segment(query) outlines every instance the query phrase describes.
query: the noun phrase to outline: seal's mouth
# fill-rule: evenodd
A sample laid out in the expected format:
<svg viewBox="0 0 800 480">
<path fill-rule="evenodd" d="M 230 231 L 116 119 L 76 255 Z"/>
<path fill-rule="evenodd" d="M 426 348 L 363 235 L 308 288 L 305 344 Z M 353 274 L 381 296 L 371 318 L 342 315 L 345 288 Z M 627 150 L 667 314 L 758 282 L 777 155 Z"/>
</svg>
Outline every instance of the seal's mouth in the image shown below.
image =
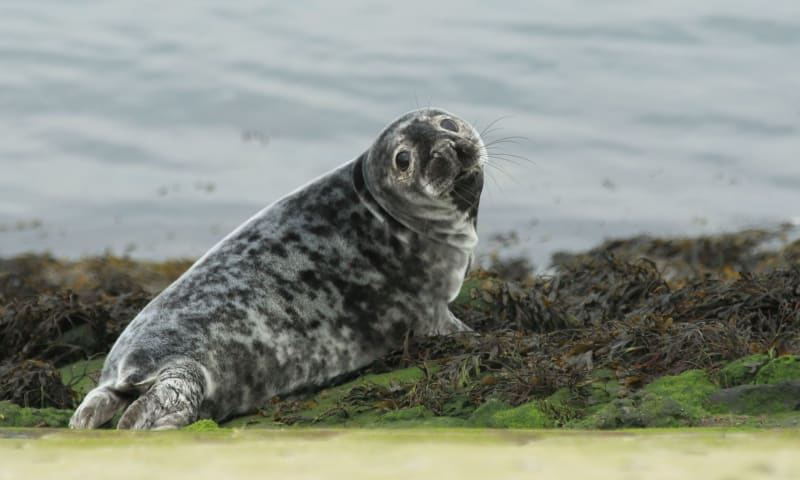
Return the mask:
<svg viewBox="0 0 800 480">
<path fill-rule="evenodd" d="M 452 199 L 460 210 L 466 211 L 472 208 L 478 203 L 483 185 L 483 171 L 480 166 L 476 166 L 458 174 L 453 181 L 449 194 Z"/>
<path fill-rule="evenodd" d="M 476 163 L 474 166 L 464 170 L 457 175 L 456 176 L 453 181 L 454 188 L 457 187 L 475 186 L 476 181 L 480 180 L 479 188 L 482 187 L 483 170 L 480 164 Z"/>
</svg>

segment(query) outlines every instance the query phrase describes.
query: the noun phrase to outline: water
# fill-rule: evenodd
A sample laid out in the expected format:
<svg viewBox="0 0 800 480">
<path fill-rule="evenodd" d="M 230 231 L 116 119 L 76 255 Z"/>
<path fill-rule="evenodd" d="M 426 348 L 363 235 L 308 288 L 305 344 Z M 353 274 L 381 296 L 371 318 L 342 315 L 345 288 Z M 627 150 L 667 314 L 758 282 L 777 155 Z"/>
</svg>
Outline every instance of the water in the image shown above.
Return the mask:
<svg viewBox="0 0 800 480">
<path fill-rule="evenodd" d="M 310 179 L 360 154 L 384 125 L 405 111 L 430 104 L 446 108 L 482 127 L 500 118 L 487 140 L 520 135 L 526 139 L 498 148 L 530 161 L 500 162 L 490 173 L 480 217 L 483 252 L 494 248 L 491 235 L 516 230 L 521 241 L 515 248 L 545 266 L 553 250 L 588 248 L 605 238 L 642 233 L 685 235 L 772 224 L 800 218 L 800 4 L 794 0 L 746 1 L 543 0 L 528 2 L 429 1 L 377 2 L 351 0 L 280 2 L 1 0 L 0 17 L 0 257 L 33 250 L 69 257 L 111 252 L 140 258 L 195 257 L 263 206 Z"/>
</svg>

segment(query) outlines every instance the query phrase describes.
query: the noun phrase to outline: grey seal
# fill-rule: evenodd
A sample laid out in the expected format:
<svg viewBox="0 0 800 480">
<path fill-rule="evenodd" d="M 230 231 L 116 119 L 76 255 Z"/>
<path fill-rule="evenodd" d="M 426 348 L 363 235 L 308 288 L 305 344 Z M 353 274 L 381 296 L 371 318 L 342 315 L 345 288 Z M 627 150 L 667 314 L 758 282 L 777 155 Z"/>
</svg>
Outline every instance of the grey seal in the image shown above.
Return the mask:
<svg viewBox="0 0 800 480">
<path fill-rule="evenodd" d="M 462 119 L 441 109 L 414 110 L 391 123 L 364 154 L 269 205 L 224 238 L 152 301 L 127 325 L 105 360 L 98 386 L 89 392 L 70 420 L 71 428 L 98 428 L 124 409 L 117 428 L 144 429 L 178 428 L 202 418 L 223 419 L 253 411 L 272 397 L 328 384 L 332 379 L 365 366 L 400 345 L 408 331 L 421 335 L 438 335 L 470 330 L 447 309 L 458 293 L 478 242 L 476 224 L 487 150 L 478 132 Z"/>
</svg>

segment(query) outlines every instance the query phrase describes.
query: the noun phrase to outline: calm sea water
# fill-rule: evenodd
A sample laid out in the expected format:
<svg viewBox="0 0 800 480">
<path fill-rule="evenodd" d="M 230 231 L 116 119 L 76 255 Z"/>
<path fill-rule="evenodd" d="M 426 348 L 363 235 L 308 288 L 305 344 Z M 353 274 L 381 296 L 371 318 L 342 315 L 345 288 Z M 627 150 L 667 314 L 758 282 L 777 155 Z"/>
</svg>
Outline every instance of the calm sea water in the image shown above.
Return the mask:
<svg viewBox="0 0 800 480">
<path fill-rule="evenodd" d="M 492 249 L 491 235 L 516 230 L 521 241 L 515 248 L 545 266 L 553 250 L 588 248 L 605 238 L 641 233 L 682 235 L 772 224 L 800 219 L 800 3 L 795 0 L 745 1 L 723 0 L 561 0 L 518 2 L 446 1 L 187 1 L 1 0 L 0 19 L 0 257 L 33 250 L 71 257 L 109 252 L 142 258 L 195 257 L 256 211 L 300 184 L 360 154 L 387 122 L 418 105 L 443 107 L 483 127 L 498 120 L 487 141 L 510 136 L 525 137 L 496 149 L 527 160 L 497 162 L 487 183 L 480 219 L 483 252 Z"/>
</svg>

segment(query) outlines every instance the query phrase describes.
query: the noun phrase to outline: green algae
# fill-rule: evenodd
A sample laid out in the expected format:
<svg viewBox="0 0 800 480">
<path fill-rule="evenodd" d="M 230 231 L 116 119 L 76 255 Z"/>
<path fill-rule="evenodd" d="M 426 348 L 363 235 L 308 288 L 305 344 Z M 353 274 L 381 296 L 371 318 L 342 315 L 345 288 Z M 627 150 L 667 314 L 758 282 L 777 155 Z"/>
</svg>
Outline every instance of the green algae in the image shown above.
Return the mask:
<svg viewBox="0 0 800 480">
<path fill-rule="evenodd" d="M 542 409 L 541 402 L 533 401 L 511 409 L 496 412 L 491 418 L 491 426 L 499 428 L 531 429 L 532 428 L 551 428 L 555 426 L 555 422 Z"/>
<path fill-rule="evenodd" d="M 434 417 L 434 412 L 423 406 L 412 407 L 404 408 L 388 412 L 381 416 L 381 420 L 385 422 L 406 421 L 424 419 Z"/>
<path fill-rule="evenodd" d="M 494 422 L 494 416 L 498 413 L 503 411 L 510 410 L 512 406 L 495 398 L 490 398 L 476 409 L 470 416 L 467 421 L 467 425 L 474 427 L 495 427 L 499 426 Z"/>
<path fill-rule="evenodd" d="M 396 410 L 384 413 L 372 426 L 383 428 L 453 428 L 466 426 L 466 421 L 462 419 L 448 416 L 435 416 L 434 412 L 422 406 L 415 406 Z"/>
<path fill-rule="evenodd" d="M 210 419 L 203 419 L 195 422 L 181 429 L 185 431 L 196 432 L 202 432 L 219 431 L 220 427 L 217 423 Z"/>
<path fill-rule="evenodd" d="M 800 360 L 797 356 L 791 355 L 784 355 L 771 360 L 759 369 L 755 379 L 755 383 L 760 384 L 775 384 L 790 380 L 800 379 Z"/>
<path fill-rule="evenodd" d="M 500 284 L 491 278 L 487 278 L 484 276 L 473 276 L 465 279 L 457 297 L 453 300 L 452 305 L 457 308 L 466 308 L 478 312 L 491 312 L 493 304 L 497 303 L 495 288 Z"/>
<path fill-rule="evenodd" d="M 764 384 L 742 385 L 718 391 L 711 395 L 710 401 L 724 408 L 733 413 L 753 415 L 762 415 L 797 411 L 800 406 L 800 381 L 794 380 L 773 384 Z"/>
<path fill-rule="evenodd" d="M 337 389 L 346 389 L 355 385 L 373 384 L 383 386 L 387 386 L 393 383 L 411 383 L 420 379 L 423 375 L 422 369 L 416 367 L 395 370 L 390 372 L 378 374 L 366 374 L 348 383 L 336 388 Z"/>
<path fill-rule="evenodd" d="M 95 387 L 104 363 L 105 357 L 103 356 L 88 360 L 83 360 L 72 363 L 59 369 L 63 383 L 77 393 L 81 399 L 85 395 Z"/>
<path fill-rule="evenodd" d="M 586 429 L 654 428 L 682 427 L 697 425 L 702 418 L 695 409 L 688 409 L 680 403 L 671 398 L 648 393 L 639 392 L 627 398 L 614 400 L 603 406 L 590 416 L 570 423 L 566 426 L 573 428 Z"/>
<path fill-rule="evenodd" d="M 622 388 L 617 380 L 616 375 L 611 369 L 605 368 L 601 368 L 592 372 L 589 376 L 589 380 L 585 386 L 588 390 L 586 403 L 590 409 L 595 406 L 602 405 L 619 397 L 620 393 L 622 392 Z M 562 398 L 566 393 L 562 392 Z"/>
<path fill-rule="evenodd" d="M 709 401 L 709 396 L 719 389 L 703 370 L 689 370 L 679 375 L 663 377 L 656 380 L 628 397 L 613 400 L 601 406 L 586 418 L 577 419 L 567 425 L 574 428 L 614 429 L 619 428 L 657 428 L 690 426 L 699 425 L 713 407 Z"/>
<path fill-rule="evenodd" d="M 0 427 L 66 427 L 72 414 L 72 410 L 66 410 L 50 408 L 24 408 L 12 403 L 8 401 L 0 401 Z"/>
<path fill-rule="evenodd" d="M 394 392 L 398 395 L 424 375 L 422 370 L 416 366 L 384 373 L 370 373 L 343 384 L 327 388 L 298 400 L 282 400 L 276 399 L 257 414 L 237 418 L 221 424 L 225 427 L 274 428 L 289 426 L 323 427 L 340 426 L 348 427 L 373 426 L 379 421 L 384 413 L 398 409 L 392 401 L 372 401 L 372 390 L 376 390 L 386 397 L 391 397 Z"/>
<path fill-rule="evenodd" d="M 708 397 L 719 388 L 709 379 L 707 372 L 703 370 L 688 370 L 678 375 L 662 377 L 645 386 L 643 391 L 671 399 L 681 404 L 684 408 L 693 410 L 695 414 L 700 415 L 705 414 L 704 409 L 709 406 Z"/>
<path fill-rule="evenodd" d="M 754 354 L 739 359 L 729 363 L 720 370 L 719 375 L 720 385 L 725 388 L 752 383 L 755 381 L 759 369 L 769 361 L 769 356 L 765 354 Z"/>
<path fill-rule="evenodd" d="M 709 424 L 728 424 L 723 416 L 727 412 L 737 415 L 735 423 L 759 426 L 795 422 L 794 417 L 782 422 L 770 422 L 763 415 L 790 413 L 793 399 L 763 391 L 748 392 L 729 405 L 709 403 L 709 396 L 719 390 L 703 370 L 690 370 L 676 376 L 663 377 L 624 398 L 625 390 L 620 385 L 613 370 L 605 368 L 593 370 L 581 394 L 563 387 L 546 398 L 514 407 L 496 398 L 491 398 L 475 407 L 466 396 L 457 395 L 444 404 L 439 415 L 422 405 L 403 408 L 377 404 L 353 405 L 359 389 L 407 387 L 422 379 L 425 374 L 420 368 L 412 367 L 384 373 L 370 373 L 338 386 L 327 388 L 293 404 L 294 411 L 288 421 L 269 406 L 260 414 L 245 416 L 223 423 L 224 427 L 268 429 L 281 428 L 291 425 L 296 427 L 439 428 L 475 427 L 486 428 L 550 428 L 554 426 L 566 426 L 570 428 L 637 428 L 674 427 Z M 767 355 L 759 354 L 741 358 L 724 366 L 719 372 L 720 384 L 730 386 L 759 382 L 772 384 L 788 379 L 799 378 L 797 357 L 785 356 L 770 360 Z M 103 363 L 103 358 L 72 363 L 60 369 L 64 382 L 82 395 L 93 387 Z M 65 426 L 69 417 L 68 412 L 56 411 L 55 416 L 29 413 L 22 415 L 9 415 L 2 425 L 31 426 L 38 425 Z M 220 428 L 212 420 L 203 420 L 187 428 Z"/>
</svg>

